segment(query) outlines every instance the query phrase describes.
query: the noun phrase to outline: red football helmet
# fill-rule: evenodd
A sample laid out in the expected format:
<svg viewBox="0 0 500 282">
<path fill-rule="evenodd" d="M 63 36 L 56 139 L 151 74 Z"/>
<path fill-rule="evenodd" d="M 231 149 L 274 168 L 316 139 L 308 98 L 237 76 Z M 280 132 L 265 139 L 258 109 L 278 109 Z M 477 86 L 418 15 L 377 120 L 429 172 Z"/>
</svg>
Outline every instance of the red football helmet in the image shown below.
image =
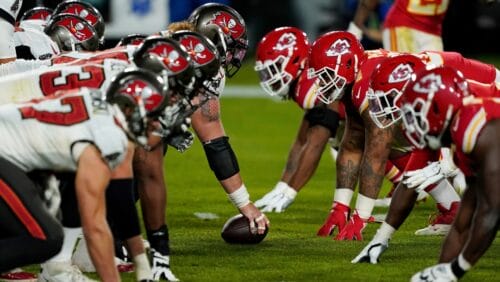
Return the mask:
<svg viewBox="0 0 500 282">
<path fill-rule="evenodd" d="M 198 89 L 203 86 L 208 81 L 213 81 L 214 78 L 219 72 L 221 64 L 218 51 L 214 44 L 206 37 L 200 33 L 196 32 L 181 30 L 173 33 L 171 37 L 179 42 L 183 46 L 184 46 L 193 63 L 195 78 L 196 76 L 196 82 L 193 89 Z M 196 90 L 192 93 L 196 94 Z"/>
<path fill-rule="evenodd" d="M 332 31 L 320 36 L 312 45 L 309 56 L 309 65 L 308 74 L 309 78 L 316 77 L 320 80 L 319 96 L 317 97 L 324 103 L 328 104 L 339 99 L 345 86 L 354 82 L 361 63 L 365 59 L 364 50 L 361 44 L 352 33 L 344 31 Z"/>
<path fill-rule="evenodd" d="M 130 139 L 144 146 L 147 145 L 147 125 L 149 120 L 154 120 L 164 113 L 164 109 L 170 101 L 170 97 L 168 91 L 168 83 L 163 80 L 161 76 L 145 69 L 130 68 L 123 71 L 113 78 L 106 92 L 105 97 L 110 104 L 114 104 L 118 106 L 124 115 L 124 120 L 118 120 Z"/>
<path fill-rule="evenodd" d="M 187 95 L 191 93 L 193 89 L 194 79 L 194 71 L 192 61 L 185 48 L 177 41 L 173 39 L 159 36 L 150 36 L 144 41 L 134 53 L 133 60 L 136 66 L 148 69 L 158 73 L 166 72 L 168 77 L 169 87 L 181 95 Z"/>
<path fill-rule="evenodd" d="M 372 119 L 378 127 L 383 128 L 389 127 L 398 121 L 401 116 L 401 112 L 394 102 L 402 93 L 404 86 L 409 82 L 411 75 L 425 69 L 426 65 L 418 57 L 408 54 L 404 54 L 388 58 L 378 65 L 372 74 L 370 80 L 370 87 L 368 91 L 367 96 L 369 103 L 369 113 Z"/>
<path fill-rule="evenodd" d="M 90 3 L 79 0 L 67 0 L 57 5 L 53 13 L 55 15 L 63 13 L 68 13 L 77 15 L 83 18 L 89 22 L 93 26 L 97 33 L 101 44 L 104 39 L 104 35 L 105 25 L 104 19 L 99 11 L 93 6 Z"/>
<path fill-rule="evenodd" d="M 226 5 L 218 3 L 207 3 L 196 8 L 189 17 L 188 21 L 195 25 L 197 31 L 208 37 L 214 43 L 218 49 L 221 60 L 228 77 L 232 77 L 240 68 L 248 47 L 248 43 L 246 31 L 246 26 L 243 18 L 236 10 Z"/>
<path fill-rule="evenodd" d="M 94 28 L 84 19 L 73 14 L 62 13 L 64 14 L 59 14 L 51 18 L 44 30 L 44 31 L 58 46 L 60 50 L 67 51 L 94 51 L 98 49 L 99 45 L 99 38 Z"/>
<path fill-rule="evenodd" d="M 402 112 L 403 126 L 406 136 L 411 143 L 418 148 L 422 149 L 428 146 L 432 149 L 436 150 L 441 147 L 441 139 L 448 127 L 454 114 L 461 108 L 463 97 L 470 95 L 468 85 L 462 74 L 458 71 L 449 67 L 444 66 L 428 70 L 426 69 L 412 76 L 411 80 L 404 89 L 404 93 L 396 100 L 396 104 L 401 108 Z"/>
<path fill-rule="evenodd" d="M 288 97 L 289 87 L 291 82 L 298 78 L 301 72 L 306 66 L 309 47 L 307 36 L 302 30 L 294 27 L 279 27 L 268 33 L 262 38 L 257 47 L 255 69 L 258 73 L 260 78 L 260 84 L 266 93 L 272 96 L 278 95 L 284 97 Z"/>
<path fill-rule="evenodd" d="M 35 7 L 33 8 L 28 10 L 21 16 L 20 21 L 29 20 L 41 20 L 47 22 L 50 18 L 53 12 L 53 10 L 49 8 L 45 7 Z"/>
</svg>

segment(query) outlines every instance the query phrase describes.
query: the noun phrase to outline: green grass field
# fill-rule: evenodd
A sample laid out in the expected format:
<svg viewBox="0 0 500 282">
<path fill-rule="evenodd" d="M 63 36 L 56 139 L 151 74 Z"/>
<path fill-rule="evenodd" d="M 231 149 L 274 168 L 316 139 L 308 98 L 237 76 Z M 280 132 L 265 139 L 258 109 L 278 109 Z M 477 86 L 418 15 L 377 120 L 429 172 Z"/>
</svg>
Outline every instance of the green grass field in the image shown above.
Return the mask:
<svg viewBox="0 0 500 282">
<path fill-rule="evenodd" d="M 312 180 L 306 185 L 286 212 L 281 214 L 267 213 L 271 223 L 269 234 L 261 244 L 252 246 L 239 246 L 226 244 L 220 237 L 220 231 L 226 219 L 236 214 L 237 210 L 230 203 L 209 168 L 201 144 L 197 140 L 190 150 L 182 154 L 170 149 L 165 159 L 165 170 L 168 187 L 168 199 L 167 218 L 169 226 L 171 245 L 171 268 L 180 281 L 408 281 L 412 274 L 425 267 L 436 263 L 443 237 L 418 237 L 413 235 L 414 231 L 427 225 L 428 216 L 435 211 L 433 200 L 418 205 L 406 222 L 393 238 L 379 265 L 361 264 L 354 265 L 350 262 L 373 236 L 379 225 L 375 223 L 368 225 L 364 232 L 365 242 L 335 241 L 330 238 L 317 237 L 316 233 L 329 212 L 333 195 L 335 179 L 334 161 L 326 151 Z M 242 176 L 254 201 L 271 189 L 279 179 L 291 144 L 303 112 L 292 102 L 277 102 L 266 98 L 242 99 L 222 97 L 222 117 L 227 135 L 238 157 Z M 500 247 L 497 239 L 489 250 L 463 281 L 500 281 L 498 266 Z M 240 73 L 227 84 L 257 84 L 257 78 L 250 65 L 246 65 Z M 217 214 L 220 218 L 213 220 L 202 220 L 194 216 L 195 212 L 208 212 Z M 123 281 L 134 281 L 134 274 L 122 275 Z M 374 213 L 385 213 L 386 209 L 375 208 Z M 388 189 L 386 184 L 380 194 L 384 196 Z M 39 267 L 30 267 L 33 271 Z"/>
</svg>

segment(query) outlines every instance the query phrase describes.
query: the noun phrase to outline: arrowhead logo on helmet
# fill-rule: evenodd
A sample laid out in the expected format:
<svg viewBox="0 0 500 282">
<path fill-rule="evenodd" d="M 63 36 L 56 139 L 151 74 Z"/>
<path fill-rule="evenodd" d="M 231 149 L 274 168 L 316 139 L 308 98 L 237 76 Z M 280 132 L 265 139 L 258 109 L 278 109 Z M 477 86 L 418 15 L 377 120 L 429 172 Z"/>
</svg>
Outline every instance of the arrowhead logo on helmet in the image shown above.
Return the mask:
<svg viewBox="0 0 500 282">
<path fill-rule="evenodd" d="M 431 73 L 422 78 L 414 84 L 413 89 L 415 92 L 427 94 L 435 92 L 439 89 L 441 85 L 443 85 L 441 76 L 437 74 Z"/>
<path fill-rule="evenodd" d="M 326 54 L 326 56 L 332 57 L 333 56 L 339 56 L 350 52 L 350 47 L 351 47 L 348 41 L 344 39 L 339 39 L 332 43 L 331 46 L 327 49 Z"/>
<path fill-rule="evenodd" d="M 400 64 L 393 70 L 389 77 L 388 82 L 391 83 L 396 83 L 406 81 L 408 81 L 413 73 L 414 72 L 412 68 L 409 64 Z"/>
<path fill-rule="evenodd" d="M 292 33 L 284 33 L 278 40 L 276 46 L 275 44 L 275 49 L 279 51 L 286 50 L 288 50 L 290 56 L 292 54 L 293 50 L 293 49 L 297 44 L 297 40 L 296 36 Z"/>
<path fill-rule="evenodd" d="M 232 15 L 224 11 L 222 11 L 214 13 L 213 18 L 206 24 L 214 24 L 220 27 L 224 34 L 228 35 L 235 39 L 240 37 L 240 36 L 244 34 L 245 30 L 244 26 L 240 24 L 238 20 L 234 19 Z"/>
</svg>

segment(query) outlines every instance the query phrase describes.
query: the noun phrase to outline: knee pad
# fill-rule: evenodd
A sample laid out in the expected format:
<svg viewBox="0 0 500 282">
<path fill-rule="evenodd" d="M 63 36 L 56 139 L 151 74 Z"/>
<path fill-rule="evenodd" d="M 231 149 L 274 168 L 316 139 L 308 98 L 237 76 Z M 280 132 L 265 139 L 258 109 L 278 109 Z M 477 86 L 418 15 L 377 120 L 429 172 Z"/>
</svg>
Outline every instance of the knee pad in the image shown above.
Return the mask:
<svg viewBox="0 0 500 282">
<path fill-rule="evenodd" d="M 207 158 L 210 167 L 219 181 L 226 179 L 234 175 L 239 172 L 239 166 L 235 155 L 228 141 L 229 137 L 225 136 L 205 142 L 203 145 Z"/>
<path fill-rule="evenodd" d="M 106 198 L 108 222 L 115 237 L 121 240 L 124 240 L 141 234 L 138 216 L 135 204 L 134 194 L 133 179 L 112 179 L 106 191 Z"/>
<path fill-rule="evenodd" d="M 330 109 L 322 107 L 315 107 L 310 110 L 306 113 L 305 118 L 309 123 L 311 127 L 318 125 L 322 126 L 330 130 L 332 137 L 335 137 L 337 129 L 339 125 L 339 114 L 336 112 Z"/>
</svg>

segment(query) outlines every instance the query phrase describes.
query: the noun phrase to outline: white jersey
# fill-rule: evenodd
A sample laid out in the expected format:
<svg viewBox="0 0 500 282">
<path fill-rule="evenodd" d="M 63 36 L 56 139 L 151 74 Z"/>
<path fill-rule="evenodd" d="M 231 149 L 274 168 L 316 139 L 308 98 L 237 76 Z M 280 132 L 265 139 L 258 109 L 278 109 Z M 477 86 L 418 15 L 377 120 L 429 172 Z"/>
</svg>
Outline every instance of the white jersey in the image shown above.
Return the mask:
<svg viewBox="0 0 500 282">
<path fill-rule="evenodd" d="M 15 22 L 19 12 L 22 5 L 22 0 L 0 0 L 0 59 L 11 59 L 16 57 L 15 51 L 15 47 L 13 38 Z"/>
<path fill-rule="evenodd" d="M 138 46 L 129 45 L 125 47 L 116 48 L 95 52 L 68 52 L 47 60 L 28 60 L 18 59 L 12 62 L 4 64 L 0 64 L 0 77 L 13 74 L 35 70 L 49 66 L 62 65 L 81 65 L 91 60 L 98 63 L 105 58 L 113 58 L 125 61 L 131 61 L 134 53 Z"/>
<path fill-rule="evenodd" d="M 28 57 L 32 57 L 37 60 L 44 60 L 52 58 L 52 57 L 61 54 L 58 45 L 46 34 L 42 31 L 35 28 L 36 24 L 32 24 L 31 22 L 45 22 L 38 20 L 26 20 L 20 22 L 19 28 L 14 32 L 14 42 L 18 52 L 20 47 L 24 47 L 22 51 L 27 51 L 30 53 Z M 19 52 L 16 57 L 20 57 Z M 27 56 L 20 56 L 25 57 Z"/>
<path fill-rule="evenodd" d="M 112 169 L 123 160 L 127 150 L 128 140 L 124 132 L 115 122 L 115 116 L 119 114 L 117 109 L 102 101 L 102 92 L 85 88 L 77 91 L 68 91 L 63 94 L 25 103 L 0 105 L 0 152 L 1 156 L 25 171 L 38 170 L 67 171 L 76 171 L 79 158 L 85 147 L 91 144 L 95 145 L 101 153 L 103 158 Z"/>
<path fill-rule="evenodd" d="M 0 96 L 0 104 L 15 102 L 21 102 L 37 98 L 54 94 L 58 91 L 64 90 L 77 89 L 83 87 L 94 88 L 103 90 L 107 89 L 112 79 L 130 65 L 129 61 L 107 58 L 100 61 L 94 61 L 82 62 L 82 64 L 62 64 L 31 71 L 0 77 L 0 89 L 2 89 Z"/>
</svg>

